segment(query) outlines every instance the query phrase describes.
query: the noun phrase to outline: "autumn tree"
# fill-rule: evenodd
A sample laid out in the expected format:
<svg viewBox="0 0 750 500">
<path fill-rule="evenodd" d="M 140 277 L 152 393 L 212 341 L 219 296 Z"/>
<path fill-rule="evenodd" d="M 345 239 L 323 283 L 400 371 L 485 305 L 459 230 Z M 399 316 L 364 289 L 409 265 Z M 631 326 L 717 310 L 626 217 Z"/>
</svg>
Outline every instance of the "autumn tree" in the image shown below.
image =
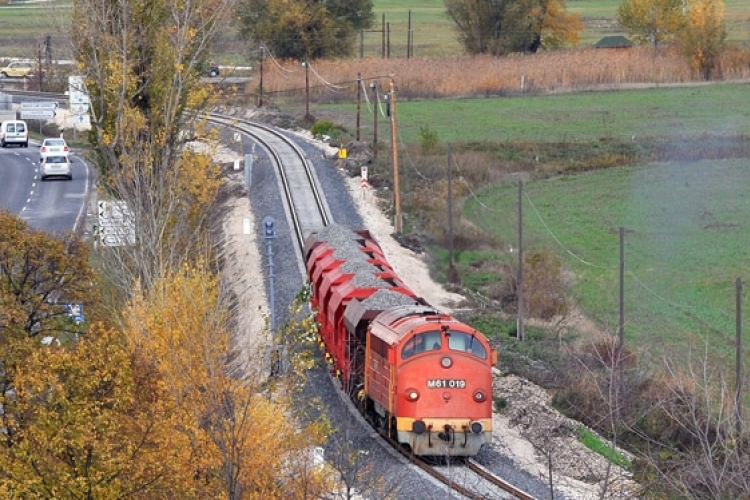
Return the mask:
<svg viewBox="0 0 750 500">
<path fill-rule="evenodd" d="M 684 0 L 626 0 L 618 7 L 618 22 L 625 27 L 636 42 L 641 43 L 650 43 L 656 48 L 663 42 L 673 39 L 680 31 L 685 24 L 684 5 Z"/>
<path fill-rule="evenodd" d="M 448 16 L 454 23 L 458 38 L 466 51 L 471 54 L 483 54 L 502 55 L 514 52 L 523 52 L 534 53 L 543 48 L 553 48 L 578 42 L 580 33 L 583 29 L 583 24 L 578 14 L 568 14 L 565 0 L 445 0 L 446 12 Z"/>
<path fill-rule="evenodd" d="M 239 368 L 230 366 L 234 356 L 228 324 L 228 308 L 218 279 L 203 265 L 186 266 L 174 273 L 157 280 L 150 289 L 138 292 L 126 314 L 127 336 L 135 350 L 146 355 L 166 383 L 167 390 L 176 409 L 175 427 L 188 443 L 177 460 L 192 465 L 205 493 L 214 498 L 221 496 L 235 500 L 247 498 L 316 498 L 328 485 L 327 476 L 313 465 L 311 449 L 321 443 L 325 436 L 325 424 L 301 422 L 296 418 L 292 402 L 294 387 L 268 378 L 268 367 L 264 367 L 261 353 L 250 353 L 253 362 Z"/>
<path fill-rule="evenodd" d="M 722 0 L 690 0 L 688 4 L 685 25 L 679 36 L 682 52 L 693 70 L 707 80 L 714 74 L 718 66 L 720 57 L 725 47 L 727 35 L 724 20 L 724 4 Z"/>
<path fill-rule="evenodd" d="M 167 400 L 161 396 L 163 385 L 155 372 L 138 361 L 128 348 L 119 332 L 95 326 L 87 336 L 68 346 L 48 346 L 26 339 L 24 362 L 13 367 L 14 392 L 2 398 L 2 439 L 0 443 L 0 495 L 4 498 L 76 499 L 85 498 L 206 498 L 194 494 L 192 471 L 175 460 L 175 455 L 188 444 L 170 426 L 170 409 L 160 404 Z M 22 345 L 17 341 L 12 347 L 17 350 Z"/>
<path fill-rule="evenodd" d="M 215 142 L 208 130 L 200 126 L 202 113 L 215 94 L 214 89 L 201 80 L 214 36 L 225 27 L 235 0 L 157 0 L 145 2 L 134 0 L 75 0 L 73 5 L 76 27 L 72 36 L 78 68 L 91 101 L 90 111 L 92 127 L 89 138 L 94 150 L 93 158 L 101 175 L 101 187 L 109 196 L 124 203 L 123 213 L 133 229 L 133 237 L 110 241 L 102 260 L 104 267 L 126 296 L 135 280 L 148 287 L 168 270 L 177 268 L 205 242 L 208 209 L 215 199 L 220 185 L 218 166 L 212 162 L 210 145 Z M 206 149 L 191 148 L 188 141 L 197 137 L 210 146 Z"/>
<path fill-rule="evenodd" d="M 75 234 L 55 235 L 32 229 L 22 219 L 5 211 L 0 211 L 0 342 L 16 335 L 35 337 L 58 336 L 73 329 L 72 322 L 68 321 L 65 303 L 80 302 L 91 298 L 94 292 L 92 284 L 93 274 L 88 262 L 88 248 Z"/>
<path fill-rule="evenodd" d="M 239 0 L 237 12 L 241 25 L 241 33 L 244 38 L 254 43 L 263 43 L 277 58 L 288 58 L 300 60 L 346 56 L 353 54 L 358 31 L 371 27 L 373 20 L 373 9 L 372 0 Z"/>
</svg>

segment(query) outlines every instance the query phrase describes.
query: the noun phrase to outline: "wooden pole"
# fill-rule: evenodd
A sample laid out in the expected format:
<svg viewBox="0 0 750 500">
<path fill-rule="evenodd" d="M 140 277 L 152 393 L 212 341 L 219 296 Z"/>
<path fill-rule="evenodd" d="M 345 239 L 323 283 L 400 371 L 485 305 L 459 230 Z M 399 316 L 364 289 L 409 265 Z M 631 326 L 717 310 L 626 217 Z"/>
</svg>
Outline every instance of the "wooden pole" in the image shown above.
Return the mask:
<svg viewBox="0 0 750 500">
<path fill-rule="evenodd" d="M 525 306 L 524 293 L 524 283 L 523 248 L 523 181 L 519 179 L 518 190 L 518 252 L 517 289 L 518 301 L 517 324 L 517 338 L 522 341 L 525 339 L 524 310 Z"/>
<path fill-rule="evenodd" d="M 625 291 L 624 282 L 625 263 L 624 254 L 624 227 L 621 226 L 619 230 L 619 237 L 620 241 L 619 246 L 620 259 L 619 266 L 619 319 L 618 332 L 619 340 L 617 360 L 619 372 L 620 387 L 622 387 L 623 379 L 623 361 L 622 357 L 624 352 L 624 330 L 625 316 L 624 295 Z"/>
<path fill-rule="evenodd" d="M 396 105 L 396 94 L 393 80 L 391 78 L 390 85 L 390 90 L 391 102 L 390 106 L 393 158 L 394 192 L 395 218 L 394 223 L 395 232 L 399 235 L 402 231 L 402 219 L 400 193 L 399 171 L 398 156 L 398 139 Z"/>
<path fill-rule="evenodd" d="M 360 132 L 361 126 L 360 122 L 361 108 L 361 94 L 362 80 L 361 73 L 358 73 L 357 82 L 357 102 L 356 125 L 356 140 L 360 142 Z"/>
<path fill-rule="evenodd" d="M 309 110 L 309 103 L 310 99 L 309 92 L 309 65 L 306 61 L 302 63 L 305 69 L 305 86 L 306 106 L 305 121 L 309 121 L 311 117 Z"/>
<path fill-rule="evenodd" d="M 379 105 L 378 98 L 377 83 L 373 81 L 370 85 L 373 92 L 373 100 L 374 122 L 373 150 L 373 159 L 377 159 L 378 147 L 378 103 Z"/>
<path fill-rule="evenodd" d="M 411 9 L 409 9 L 408 14 L 408 18 L 407 39 L 407 59 L 409 59 L 411 55 L 410 51 L 411 43 L 412 30 L 411 27 L 411 13 L 412 15 Z"/>
<path fill-rule="evenodd" d="M 259 88 L 258 107 L 262 107 L 263 103 L 263 69 L 264 49 L 262 45 L 259 49 Z"/>
<path fill-rule="evenodd" d="M 385 58 L 386 50 L 386 41 L 385 20 L 385 15 L 383 12 L 382 16 L 381 27 L 382 41 L 382 45 L 381 58 Z"/>
<path fill-rule="evenodd" d="M 741 438 L 742 426 L 742 362 L 742 282 L 739 276 L 736 280 L 736 392 L 735 396 L 736 414 L 736 419 L 737 439 Z"/>
<path fill-rule="evenodd" d="M 448 193 L 448 218 L 449 240 L 449 264 L 452 274 L 455 267 L 454 248 L 453 226 L 452 209 L 452 181 L 451 148 L 450 142 L 447 145 L 447 150 L 448 156 L 447 161 Z"/>
</svg>

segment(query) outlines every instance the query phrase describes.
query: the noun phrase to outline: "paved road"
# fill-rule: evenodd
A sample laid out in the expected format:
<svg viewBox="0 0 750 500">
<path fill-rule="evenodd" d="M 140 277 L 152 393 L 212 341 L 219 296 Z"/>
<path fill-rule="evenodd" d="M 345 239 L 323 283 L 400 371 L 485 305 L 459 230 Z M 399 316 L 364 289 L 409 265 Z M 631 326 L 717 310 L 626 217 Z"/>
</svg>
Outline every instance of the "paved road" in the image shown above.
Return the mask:
<svg viewBox="0 0 750 500">
<path fill-rule="evenodd" d="M 91 178 L 89 167 L 79 158 L 72 154 L 73 170 L 73 181 L 52 179 L 41 182 L 39 175 L 39 153 L 37 144 L 31 143 L 28 148 L 12 147 L 0 148 L 0 209 L 9 211 L 20 216 L 34 228 L 52 232 L 77 231 L 85 213 L 85 206 Z"/>
</svg>

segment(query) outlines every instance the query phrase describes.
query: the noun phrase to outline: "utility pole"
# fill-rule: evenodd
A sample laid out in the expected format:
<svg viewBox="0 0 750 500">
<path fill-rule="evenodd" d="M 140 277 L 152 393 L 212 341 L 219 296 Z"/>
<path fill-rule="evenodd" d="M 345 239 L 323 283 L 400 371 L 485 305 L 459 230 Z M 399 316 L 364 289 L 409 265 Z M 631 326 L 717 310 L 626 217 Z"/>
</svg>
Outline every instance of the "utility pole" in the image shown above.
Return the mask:
<svg viewBox="0 0 750 500">
<path fill-rule="evenodd" d="M 263 67 L 264 51 L 264 47 L 262 44 L 259 49 L 259 90 L 258 107 L 262 107 L 263 103 Z"/>
<path fill-rule="evenodd" d="M 619 341 L 617 358 L 619 379 L 619 388 L 622 389 L 623 379 L 623 367 L 624 341 L 625 311 L 625 304 L 624 300 L 625 288 L 624 283 L 625 271 L 624 238 L 625 232 L 622 226 L 619 229 L 619 320 L 618 331 Z"/>
<path fill-rule="evenodd" d="M 40 46 L 38 53 L 38 65 L 37 69 L 38 89 L 40 92 L 43 91 L 43 72 L 42 55 L 42 51 Z M 41 125 L 41 119 L 40 122 Z"/>
<path fill-rule="evenodd" d="M 377 159 L 378 145 L 378 102 L 377 83 L 375 82 L 370 83 L 370 87 L 373 93 L 374 126 L 373 151 L 373 159 Z"/>
<path fill-rule="evenodd" d="M 455 276 L 454 244 L 452 206 L 452 165 L 451 161 L 452 159 L 451 146 L 448 142 L 447 147 L 448 159 L 447 164 L 448 170 L 447 174 L 448 180 L 448 218 L 449 240 L 449 260 L 450 276 Z"/>
<path fill-rule="evenodd" d="M 396 94 L 393 80 L 391 77 L 390 84 L 390 113 L 392 138 L 393 158 L 394 194 L 395 216 L 394 225 L 396 234 L 402 233 L 402 219 L 400 193 L 399 168 L 398 161 L 398 137 L 397 124 L 396 101 Z"/>
<path fill-rule="evenodd" d="M 742 307 L 742 280 L 738 276 L 736 283 L 736 391 L 735 395 L 736 417 L 736 424 L 737 438 L 741 438 L 742 428 Z"/>
<path fill-rule="evenodd" d="M 517 305 L 518 309 L 517 316 L 517 339 L 523 341 L 525 338 L 524 312 L 525 307 L 524 290 L 524 280 L 523 253 L 524 249 L 523 242 L 523 181 L 519 179 L 518 190 L 518 260 L 517 283 Z"/>
<path fill-rule="evenodd" d="M 407 60 L 410 58 L 411 54 L 411 50 L 410 50 L 412 42 L 412 34 L 411 17 L 411 13 L 412 15 L 411 9 L 409 9 L 408 13 L 408 17 L 407 40 Z"/>
<path fill-rule="evenodd" d="M 386 42 L 385 21 L 385 15 L 383 12 L 382 17 L 381 25 L 382 35 L 382 45 L 381 58 L 385 59 L 386 47 Z"/>
<path fill-rule="evenodd" d="M 356 140 L 360 142 L 360 126 L 361 104 L 361 98 L 362 80 L 361 73 L 358 73 L 357 82 L 357 102 L 356 125 Z"/>
<path fill-rule="evenodd" d="M 310 121 L 311 117 L 309 110 L 309 99 L 310 101 L 309 92 L 309 64 L 305 61 L 303 61 L 302 65 L 305 69 L 305 84 L 306 106 L 305 121 L 308 122 Z"/>
</svg>

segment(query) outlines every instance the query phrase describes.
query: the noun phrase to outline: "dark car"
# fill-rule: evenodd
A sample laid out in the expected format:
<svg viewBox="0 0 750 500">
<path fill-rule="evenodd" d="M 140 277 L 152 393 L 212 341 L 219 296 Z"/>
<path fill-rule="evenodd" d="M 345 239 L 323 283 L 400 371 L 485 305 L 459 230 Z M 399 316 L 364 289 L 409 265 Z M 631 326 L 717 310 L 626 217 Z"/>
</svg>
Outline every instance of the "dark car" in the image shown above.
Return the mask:
<svg viewBox="0 0 750 500">
<path fill-rule="evenodd" d="M 220 72 L 220 70 L 218 64 L 214 62 L 211 62 L 209 66 L 209 76 L 211 77 L 215 77 L 219 76 Z"/>
</svg>

